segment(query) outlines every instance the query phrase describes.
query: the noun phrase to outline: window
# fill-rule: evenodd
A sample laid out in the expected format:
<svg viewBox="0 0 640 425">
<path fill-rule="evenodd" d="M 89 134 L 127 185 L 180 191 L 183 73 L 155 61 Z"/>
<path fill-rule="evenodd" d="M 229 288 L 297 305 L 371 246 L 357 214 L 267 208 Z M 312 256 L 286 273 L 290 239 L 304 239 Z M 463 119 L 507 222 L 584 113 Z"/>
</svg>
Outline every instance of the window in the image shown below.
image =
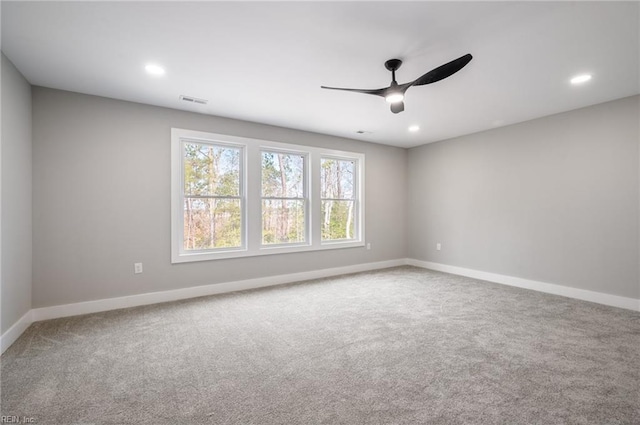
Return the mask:
<svg viewBox="0 0 640 425">
<path fill-rule="evenodd" d="M 172 129 L 171 213 L 172 233 L 172 263 L 273 254 L 364 246 L 364 158 L 363 154 L 178 129 Z"/>
<path fill-rule="evenodd" d="M 356 199 L 354 190 L 356 171 L 356 161 L 351 159 L 321 158 L 321 200 L 322 234 L 322 241 L 351 240 L 357 235 L 355 227 L 356 223 Z"/>
<path fill-rule="evenodd" d="M 306 159 L 303 154 L 268 151 L 263 151 L 261 168 L 262 172 L 262 244 L 266 245 L 273 244 L 303 243 L 307 240 L 306 213 L 307 196 L 306 183 Z"/>
<path fill-rule="evenodd" d="M 187 141 L 183 144 L 184 190 L 183 250 L 187 251 L 210 250 L 225 248 L 239 248 L 243 247 L 242 228 L 242 206 L 243 202 L 242 191 L 241 166 L 242 148 Z"/>
</svg>

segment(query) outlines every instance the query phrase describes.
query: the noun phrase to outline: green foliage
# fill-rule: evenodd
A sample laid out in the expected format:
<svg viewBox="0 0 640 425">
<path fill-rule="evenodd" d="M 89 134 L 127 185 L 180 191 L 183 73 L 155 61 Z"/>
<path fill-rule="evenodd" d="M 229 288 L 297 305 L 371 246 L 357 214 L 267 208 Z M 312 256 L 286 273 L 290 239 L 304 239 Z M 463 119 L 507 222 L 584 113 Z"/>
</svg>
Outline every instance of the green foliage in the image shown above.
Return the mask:
<svg viewBox="0 0 640 425">
<path fill-rule="evenodd" d="M 322 240 L 328 240 L 351 239 L 355 237 L 354 232 L 354 201 L 340 201 L 326 200 L 322 202 L 322 209 L 321 213 L 324 218 L 322 229 Z"/>
<path fill-rule="evenodd" d="M 189 195 L 210 196 L 239 196 L 240 166 L 240 150 L 236 148 L 205 145 L 192 143 L 184 144 L 185 151 L 184 160 L 184 174 L 185 194 Z"/>
</svg>

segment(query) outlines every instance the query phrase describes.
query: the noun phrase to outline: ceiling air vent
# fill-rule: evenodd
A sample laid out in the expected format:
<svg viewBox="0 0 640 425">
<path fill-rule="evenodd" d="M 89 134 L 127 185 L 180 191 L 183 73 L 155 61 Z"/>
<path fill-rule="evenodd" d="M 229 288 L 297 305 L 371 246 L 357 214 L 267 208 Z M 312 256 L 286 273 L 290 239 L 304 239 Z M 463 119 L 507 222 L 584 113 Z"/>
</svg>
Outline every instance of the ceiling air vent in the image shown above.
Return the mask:
<svg viewBox="0 0 640 425">
<path fill-rule="evenodd" d="M 180 98 L 180 100 L 191 103 L 206 105 L 208 102 L 209 101 L 205 99 L 201 99 L 190 96 L 181 95 Z"/>
</svg>

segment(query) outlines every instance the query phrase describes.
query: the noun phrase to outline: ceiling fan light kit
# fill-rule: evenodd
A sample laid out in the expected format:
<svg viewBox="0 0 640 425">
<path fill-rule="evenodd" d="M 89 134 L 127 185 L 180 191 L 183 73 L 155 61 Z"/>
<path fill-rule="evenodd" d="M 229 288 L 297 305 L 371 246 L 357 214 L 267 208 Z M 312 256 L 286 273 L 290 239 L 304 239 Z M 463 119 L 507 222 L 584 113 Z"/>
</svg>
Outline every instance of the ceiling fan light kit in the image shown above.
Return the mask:
<svg viewBox="0 0 640 425">
<path fill-rule="evenodd" d="M 385 62 L 386 69 L 392 72 L 392 81 L 389 87 L 377 89 L 357 89 L 320 86 L 324 89 L 347 91 L 382 96 L 390 104 L 390 108 L 393 113 L 398 113 L 404 111 L 404 94 L 410 87 L 430 84 L 439 81 L 452 75 L 459 71 L 469 63 L 473 57 L 470 53 L 465 55 L 430 71 L 413 81 L 399 85 L 396 80 L 395 73 L 403 63 L 400 59 L 391 59 Z"/>
<path fill-rule="evenodd" d="M 389 103 L 396 103 L 404 100 L 404 95 L 401 93 L 397 93 L 391 92 L 393 93 L 388 93 L 385 98 L 385 100 Z"/>
</svg>

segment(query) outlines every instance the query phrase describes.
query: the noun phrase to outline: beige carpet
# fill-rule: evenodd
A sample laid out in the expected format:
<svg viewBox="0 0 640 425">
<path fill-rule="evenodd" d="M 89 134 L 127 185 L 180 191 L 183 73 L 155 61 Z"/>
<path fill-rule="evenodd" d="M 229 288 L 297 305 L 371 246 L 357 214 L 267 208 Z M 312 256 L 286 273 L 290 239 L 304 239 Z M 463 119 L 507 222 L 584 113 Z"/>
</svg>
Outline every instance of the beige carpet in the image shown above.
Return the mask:
<svg viewBox="0 0 640 425">
<path fill-rule="evenodd" d="M 403 267 L 264 289 L 35 323 L 1 358 L 1 414 L 31 417 L 38 424 L 456 424 L 640 424 L 640 314 L 628 311 L 410 267 Z"/>
</svg>

